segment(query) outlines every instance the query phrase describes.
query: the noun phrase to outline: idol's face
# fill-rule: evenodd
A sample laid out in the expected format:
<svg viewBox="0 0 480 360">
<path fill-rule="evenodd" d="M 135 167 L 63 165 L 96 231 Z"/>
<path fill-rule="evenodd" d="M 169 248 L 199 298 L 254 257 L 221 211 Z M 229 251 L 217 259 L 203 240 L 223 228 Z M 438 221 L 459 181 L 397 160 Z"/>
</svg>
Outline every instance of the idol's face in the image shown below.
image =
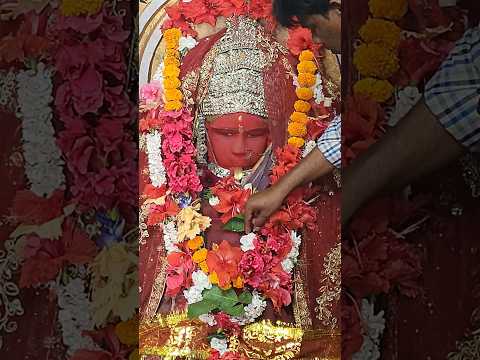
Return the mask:
<svg viewBox="0 0 480 360">
<path fill-rule="evenodd" d="M 341 0 L 332 0 L 330 3 L 330 9 L 326 15 L 317 14 L 308 16 L 305 21 L 305 25 L 311 29 L 314 36 L 314 41 L 324 43 L 326 47 L 336 53 L 341 54 Z"/>
<path fill-rule="evenodd" d="M 268 127 L 264 119 L 258 116 L 242 113 L 236 113 L 209 119 L 207 119 L 207 125 L 209 156 L 210 161 L 226 169 L 241 169 L 245 170 L 253 168 L 264 153 L 268 146 L 270 141 Z"/>
</svg>

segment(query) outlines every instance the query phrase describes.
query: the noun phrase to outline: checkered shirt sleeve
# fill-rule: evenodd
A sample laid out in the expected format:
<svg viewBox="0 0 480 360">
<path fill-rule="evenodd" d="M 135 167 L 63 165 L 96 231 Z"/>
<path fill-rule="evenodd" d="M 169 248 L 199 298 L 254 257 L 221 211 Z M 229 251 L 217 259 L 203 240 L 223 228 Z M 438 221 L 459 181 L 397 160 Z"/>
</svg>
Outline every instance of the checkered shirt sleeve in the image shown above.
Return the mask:
<svg viewBox="0 0 480 360">
<path fill-rule="evenodd" d="M 438 71 L 428 83 L 425 90 L 425 102 L 431 111 L 450 134 L 461 144 L 473 152 L 480 152 L 480 115 L 479 111 L 480 87 L 480 28 L 478 26 L 467 31 L 451 52 Z"/>
<path fill-rule="evenodd" d="M 341 116 L 336 116 L 322 135 L 317 141 L 317 146 L 324 156 L 331 164 L 337 168 L 341 167 Z"/>
</svg>

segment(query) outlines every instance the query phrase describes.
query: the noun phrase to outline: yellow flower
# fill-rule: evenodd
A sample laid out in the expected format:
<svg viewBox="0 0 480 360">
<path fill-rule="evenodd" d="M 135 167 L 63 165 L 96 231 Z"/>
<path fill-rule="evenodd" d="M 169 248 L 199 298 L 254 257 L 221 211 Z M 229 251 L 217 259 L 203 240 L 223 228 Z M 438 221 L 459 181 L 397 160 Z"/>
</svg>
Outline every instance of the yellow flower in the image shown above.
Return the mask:
<svg viewBox="0 0 480 360">
<path fill-rule="evenodd" d="M 138 332 L 139 322 L 137 317 L 127 321 L 123 321 L 119 323 L 115 326 L 115 333 L 119 339 L 121 343 L 126 345 L 131 346 L 138 344 Z"/>
<path fill-rule="evenodd" d="M 297 112 L 300 112 L 307 113 L 310 111 L 311 107 L 310 103 L 307 102 L 302 100 L 297 100 L 295 103 L 294 107 Z"/>
<path fill-rule="evenodd" d="M 173 65 L 177 67 L 181 66 L 180 65 L 180 61 L 176 57 L 170 56 L 168 56 L 164 58 L 164 65 L 166 66 Z"/>
<path fill-rule="evenodd" d="M 176 89 L 180 87 L 181 83 L 179 79 L 175 77 L 171 77 L 173 78 L 165 78 L 163 83 L 164 87 L 164 89 Z"/>
<path fill-rule="evenodd" d="M 208 250 L 204 248 L 198 250 L 194 253 L 192 257 L 192 261 L 195 263 L 200 264 L 203 262 L 205 262 L 208 254 Z"/>
<path fill-rule="evenodd" d="M 165 77 L 178 78 L 180 74 L 180 70 L 178 66 L 172 65 L 167 65 L 169 66 L 165 66 L 163 73 Z"/>
<path fill-rule="evenodd" d="M 217 273 L 214 271 L 209 275 L 209 279 L 211 283 L 215 285 L 216 284 L 218 284 L 218 280 L 219 281 Z"/>
<path fill-rule="evenodd" d="M 309 121 L 308 117 L 305 113 L 299 112 L 293 112 L 290 117 L 290 120 L 297 123 L 304 125 L 307 125 Z"/>
<path fill-rule="evenodd" d="M 372 78 L 366 78 L 359 81 L 354 85 L 353 89 L 355 94 L 361 94 L 369 97 L 375 101 L 379 103 L 383 103 L 390 99 L 394 91 L 394 87 L 386 80 L 380 80 Z"/>
<path fill-rule="evenodd" d="M 388 79 L 398 71 L 399 67 L 399 60 L 397 56 L 394 52 L 387 48 L 374 43 L 370 44 L 363 44 L 358 47 L 354 53 L 353 62 L 360 74 L 366 77 L 376 77 L 382 79 Z"/>
<path fill-rule="evenodd" d="M 178 241 L 182 242 L 187 239 L 191 240 L 209 227 L 211 222 L 211 218 L 201 215 L 198 211 L 201 206 L 197 205 L 193 207 L 191 206 L 182 209 L 177 215 L 178 237 Z"/>
<path fill-rule="evenodd" d="M 209 272 L 209 269 L 207 264 L 206 261 L 203 261 L 198 264 L 201 270 L 206 274 L 210 273 Z"/>
<path fill-rule="evenodd" d="M 233 281 L 233 287 L 234 287 L 238 289 L 240 289 L 244 287 L 244 281 L 243 277 L 239 276 Z"/>
<path fill-rule="evenodd" d="M 369 0 L 369 7 L 370 11 L 374 17 L 379 18 L 385 18 L 391 20 L 398 20 L 402 18 L 406 13 L 408 9 L 408 0 Z"/>
<path fill-rule="evenodd" d="M 317 68 L 316 64 L 312 61 L 302 61 L 297 65 L 297 69 L 299 73 L 306 73 L 313 74 L 316 72 Z"/>
<path fill-rule="evenodd" d="M 167 29 L 164 33 L 164 37 L 166 42 L 176 41 L 178 42 L 182 35 L 182 33 L 180 29 L 178 28 L 169 28 L 171 29 Z"/>
<path fill-rule="evenodd" d="M 177 111 L 182 109 L 183 105 L 181 101 L 167 101 L 164 106 L 166 111 Z"/>
<path fill-rule="evenodd" d="M 312 74 L 306 73 L 299 73 L 298 77 L 298 81 L 301 86 L 306 87 L 311 87 L 315 85 L 316 81 L 316 76 Z"/>
<path fill-rule="evenodd" d="M 197 236 L 193 239 L 188 241 L 187 244 L 188 248 L 192 250 L 196 250 L 200 248 L 203 245 L 204 241 L 203 237 L 201 236 Z"/>
<path fill-rule="evenodd" d="M 134 350 L 130 353 L 128 360 L 140 360 L 139 350 L 138 348 Z"/>
<path fill-rule="evenodd" d="M 305 140 L 301 138 L 297 137 L 290 137 L 288 140 L 288 144 L 289 144 L 295 147 L 300 148 L 305 144 Z"/>
<path fill-rule="evenodd" d="M 300 61 L 313 61 L 315 57 L 313 52 L 309 50 L 303 50 L 300 55 L 299 58 Z"/>
<path fill-rule="evenodd" d="M 377 43 L 391 49 L 396 49 L 399 45 L 401 34 L 401 29 L 393 22 L 381 19 L 374 19 L 370 18 L 359 30 L 359 34 L 363 41 L 367 43 Z"/>
<path fill-rule="evenodd" d="M 305 125 L 299 123 L 293 122 L 291 122 L 288 126 L 288 131 L 291 136 L 296 137 L 303 137 L 307 134 L 307 130 Z"/>
<path fill-rule="evenodd" d="M 100 10 L 103 4 L 103 0 L 85 0 L 81 1 L 75 0 L 63 0 L 61 4 L 61 11 L 64 16 L 73 16 L 88 15 L 92 15 L 97 14 Z"/>
<path fill-rule="evenodd" d="M 174 49 L 167 48 L 165 52 L 165 56 L 164 58 L 170 57 L 171 58 L 179 59 L 180 57 L 180 52 L 178 50 Z"/>
<path fill-rule="evenodd" d="M 299 99 L 307 101 L 313 98 L 313 93 L 312 89 L 308 88 L 297 88 L 296 90 L 296 94 Z"/>
<path fill-rule="evenodd" d="M 165 98 L 169 101 L 179 101 L 183 99 L 183 95 L 181 91 L 177 89 L 165 89 L 164 95 L 165 93 Z"/>
</svg>

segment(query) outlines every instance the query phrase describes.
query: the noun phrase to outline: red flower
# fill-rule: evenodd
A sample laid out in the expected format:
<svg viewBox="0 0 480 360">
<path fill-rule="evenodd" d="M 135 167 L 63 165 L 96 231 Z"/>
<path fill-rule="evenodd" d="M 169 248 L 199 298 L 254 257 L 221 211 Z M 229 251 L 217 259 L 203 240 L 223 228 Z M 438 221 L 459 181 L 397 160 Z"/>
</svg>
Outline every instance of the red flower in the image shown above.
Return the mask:
<svg viewBox="0 0 480 360">
<path fill-rule="evenodd" d="M 82 231 L 76 227 L 73 220 L 67 219 L 63 226 L 63 236 L 58 240 L 43 239 L 34 235 L 28 236 L 24 251 L 24 256 L 26 259 L 22 267 L 20 281 L 20 287 L 28 287 L 45 283 L 56 278 L 59 272 L 68 264 L 75 264 L 77 265 L 89 263 L 95 257 L 97 250 L 94 242 Z"/>
<path fill-rule="evenodd" d="M 296 166 L 300 159 L 300 153 L 299 149 L 288 144 L 283 147 L 275 150 L 275 156 L 277 161 L 275 166 L 272 168 L 272 172 L 270 176 L 270 179 L 273 185 L 274 184 L 294 167 Z"/>
<path fill-rule="evenodd" d="M 222 214 L 221 219 L 222 223 L 227 223 L 231 219 L 239 214 L 243 213 L 246 203 L 252 192 L 250 189 L 243 189 L 237 185 L 232 177 L 228 177 L 219 181 L 217 185 L 212 188 L 212 193 L 219 198 L 219 204 L 213 207 L 215 210 Z"/>
<path fill-rule="evenodd" d="M 43 224 L 61 215 L 64 204 L 64 193 L 59 190 L 56 191 L 47 199 L 38 196 L 32 192 L 27 190 L 17 192 L 14 200 L 12 213 L 16 221 L 20 223 L 35 225 Z"/>
<path fill-rule="evenodd" d="M 261 254 L 256 251 L 250 250 L 243 254 L 242 258 L 239 264 L 239 268 L 241 272 L 245 279 L 245 282 L 255 288 L 259 287 L 263 279 L 265 268 L 265 263 L 263 258 Z"/>
<path fill-rule="evenodd" d="M 287 43 L 288 47 L 290 51 L 293 55 L 298 56 L 304 50 L 310 50 L 314 52 L 314 53 L 318 53 L 319 49 L 320 49 L 320 45 L 314 43 L 312 33 L 310 29 L 302 27 L 297 27 L 289 30 L 289 37 Z"/>
<path fill-rule="evenodd" d="M 166 294 L 172 297 L 176 296 L 182 289 L 187 288 L 191 285 L 191 276 L 193 272 L 194 268 L 194 264 L 192 260 L 190 255 L 183 253 L 170 253 L 167 258 L 168 265 L 167 270 L 167 277 L 166 286 L 167 284 Z"/>
<path fill-rule="evenodd" d="M 180 210 L 178 206 L 175 201 L 168 197 L 163 205 L 152 205 L 149 212 L 147 224 L 151 226 L 162 223 L 164 220 L 170 216 L 175 216 Z"/>
<path fill-rule="evenodd" d="M 213 315 L 217 324 L 217 329 L 221 329 L 230 334 L 238 335 L 240 332 L 240 326 L 236 323 L 232 322 L 230 316 L 222 312 Z"/>
<path fill-rule="evenodd" d="M 349 359 L 356 353 L 359 352 L 363 344 L 362 327 L 361 321 L 356 307 L 350 303 L 352 302 L 342 297 L 341 313 L 342 329 L 342 358 Z"/>
<path fill-rule="evenodd" d="M 228 241 L 223 240 L 217 249 L 208 252 L 206 261 L 210 272 L 215 271 L 218 277 L 219 285 L 222 288 L 228 287 L 239 275 L 239 264 L 242 257 L 242 252 L 240 248 L 231 246 Z"/>
<path fill-rule="evenodd" d="M 115 325 L 110 325 L 98 331 L 85 331 L 84 335 L 91 337 L 93 341 L 102 348 L 98 350 L 78 350 L 72 355 L 71 360 L 120 360 L 127 359 L 130 351 L 132 350 L 121 344 L 121 343 L 115 333 Z"/>
</svg>

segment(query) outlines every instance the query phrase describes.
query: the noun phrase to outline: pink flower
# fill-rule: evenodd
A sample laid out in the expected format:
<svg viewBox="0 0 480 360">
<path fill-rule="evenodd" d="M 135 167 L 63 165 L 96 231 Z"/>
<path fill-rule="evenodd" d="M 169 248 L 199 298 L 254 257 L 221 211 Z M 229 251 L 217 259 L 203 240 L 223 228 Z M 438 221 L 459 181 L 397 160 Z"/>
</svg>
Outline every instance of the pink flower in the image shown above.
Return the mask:
<svg viewBox="0 0 480 360">
<path fill-rule="evenodd" d="M 156 101 L 159 97 L 161 94 L 161 86 L 159 82 L 151 82 L 151 83 L 143 85 L 140 92 L 140 99 L 145 101 L 147 102 Z"/>
<path fill-rule="evenodd" d="M 239 264 L 239 268 L 245 279 L 246 283 L 254 287 L 258 287 L 263 280 L 265 264 L 261 254 L 253 250 L 248 250 L 250 251 L 245 252 Z"/>
</svg>

